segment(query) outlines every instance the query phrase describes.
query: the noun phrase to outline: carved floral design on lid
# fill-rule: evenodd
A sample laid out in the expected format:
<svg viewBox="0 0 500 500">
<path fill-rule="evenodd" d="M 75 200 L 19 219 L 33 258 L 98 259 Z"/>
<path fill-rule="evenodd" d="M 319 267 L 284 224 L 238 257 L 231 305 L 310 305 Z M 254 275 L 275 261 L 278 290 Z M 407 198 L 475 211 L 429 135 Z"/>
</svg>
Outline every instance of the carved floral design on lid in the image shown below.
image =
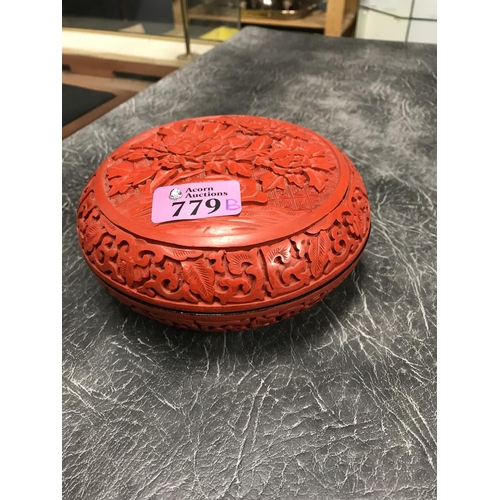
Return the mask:
<svg viewBox="0 0 500 500">
<path fill-rule="evenodd" d="M 106 172 L 106 194 L 115 207 L 128 215 L 141 218 L 146 222 L 150 213 L 152 193 L 159 187 L 203 180 L 239 180 L 242 190 L 243 213 L 238 218 L 240 223 L 246 219 L 252 225 L 256 206 L 267 205 L 271 210 L 265 215 L 270 223 L 281 223 L 284 219 L 296 217 L 321 205 L 332 193 L 338 182 L 338 161 L 333 151 L 319 136 L 303 128 L 273 119 L 222 116 L 192 119 L 172 123 L 153 129 L 134 142 L 127 143 L 116 151 L 112 156 Z"/>
</svg>

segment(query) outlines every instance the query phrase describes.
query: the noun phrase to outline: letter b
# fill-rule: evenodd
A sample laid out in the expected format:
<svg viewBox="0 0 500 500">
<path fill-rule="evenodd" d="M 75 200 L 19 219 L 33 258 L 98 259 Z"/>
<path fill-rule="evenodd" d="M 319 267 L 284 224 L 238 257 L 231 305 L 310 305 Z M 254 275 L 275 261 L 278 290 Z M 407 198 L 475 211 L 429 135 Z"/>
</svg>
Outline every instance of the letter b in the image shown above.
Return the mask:
<svg viewBox="0 0 500 500">
<path fill-rule="evenodd" d="M 237 200 L 233 199 L 227 199 L 226 202 L 226 210 L 239 210 L 241 207 Z"/>
</svg>

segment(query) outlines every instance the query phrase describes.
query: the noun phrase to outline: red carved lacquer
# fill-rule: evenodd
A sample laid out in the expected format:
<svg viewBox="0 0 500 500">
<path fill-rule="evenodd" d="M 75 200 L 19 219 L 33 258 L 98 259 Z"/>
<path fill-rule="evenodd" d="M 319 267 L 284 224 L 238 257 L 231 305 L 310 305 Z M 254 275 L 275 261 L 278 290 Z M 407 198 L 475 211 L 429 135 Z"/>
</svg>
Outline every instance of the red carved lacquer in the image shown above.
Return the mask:
<svg viewBox="0 0 500 500">
<path fill-rule="evenodd" d="M 368 239 L 370 227 L 370 209 L 363 181 L 350 160 L 335 146 L 314 132 L 287 122 L 253 116 L 215 116 L 179 121 L 151 129 L 128 141 L 108 157 L 92 176 L 82 194 L 78 209 L 78 235 L 85 260 L 105 288 L 121 301 L 146 316 L 171 325 L 205 331 L 241 330 L 264 326 L 294 315 L 312 306 L 344 280 L 356 265 Z M 241 184 L 242 210 L 239 215 L 155 224 L 151 220 L 152 198 L 155 189 L 164 186 L 208 180 L 235 180 Z"/>
</svg>

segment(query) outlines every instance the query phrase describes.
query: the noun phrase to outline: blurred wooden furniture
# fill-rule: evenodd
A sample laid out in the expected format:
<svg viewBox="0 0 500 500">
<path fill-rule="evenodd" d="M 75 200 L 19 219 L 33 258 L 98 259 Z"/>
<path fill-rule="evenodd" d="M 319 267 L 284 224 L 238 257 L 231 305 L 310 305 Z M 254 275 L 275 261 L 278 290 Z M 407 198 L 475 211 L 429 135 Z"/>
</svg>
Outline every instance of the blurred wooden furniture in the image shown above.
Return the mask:
<svg viewBox="0 0 500 500">
<path fill-rule="evenodd" d="M 358 11 L 358 0 L 327 0 L 327 4 L 326 11 L 316 10 L 304 18 L 287 20 L 279 19 L 252 17 L 254 16 L 242 16 L 241 23 L 245 25 L 256 25 L 323 30 L 324 35 L 329 36 L 335 36 L 339 37 L 347 33 L 353 25 Z M 204 4 L 200 4 L 195 7 L 189 9 L 189 19 L 210 20 L 228 22 L 235 22 L 234 16 L 224 15 L 208 14 L 205 10 Z M 180 0 L 173 0 L 174 10 L 176 4 L 180 4 Z"/>
<path fill-rule="evenodd" d="M 341 36 L 348 31 L 355 21 L 358 9 L 358 0 L 328 0 L 325 18 L 324 34 L 327 36 Z"/>
<path fill-rule="evenodd" d="M 160 79 L 179 68 L 168 64 L 156 64 L 149 61 L 146 62 L 121 60 L 115 57 L 102 57 L 90 55 L 83 55 L 69 54 L 63 52 L 62 57 L 62 63 L 70 73 L 89 75 L 101 77 L 111 78 L 123 76 L 132 77 L 134 75 L 147 76 Z"/>
</svg>

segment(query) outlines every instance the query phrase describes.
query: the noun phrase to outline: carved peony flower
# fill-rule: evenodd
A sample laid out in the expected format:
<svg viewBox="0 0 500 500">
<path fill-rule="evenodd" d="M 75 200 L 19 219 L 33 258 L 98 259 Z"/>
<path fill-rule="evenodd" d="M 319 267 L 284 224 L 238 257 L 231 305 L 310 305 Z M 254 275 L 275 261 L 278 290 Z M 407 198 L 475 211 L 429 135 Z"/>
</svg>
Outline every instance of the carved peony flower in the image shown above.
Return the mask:
<svg viewBox="0 0 500 500">
<path fill-rule="evenodd" d="M 159 187 L 173 184 L 205 173 L 236 178 L 242 183 L 248 201 L 263 203 L 267 201 L 266 191 L 276 189 L 285 190 L 288 184 L 301 188 L 309 186 L 320 192 L 325 189 L 328 179 L 328 172 L 332 170 L 332 161 L 325 157 L 325 150 L 321 144 L 310 142 L 307 133 L 300 130 L 290 130 L 282 122 L 256 117 L 228 117 L 210 121 L 190 120 L 161 127 L 149 136 L 129 146 L 128 150 L 116 153 L 113 157 L 117 163 L 108 168 L 109 196 L 123 194 L 137 187 L 151 192 Z M 256 166 L 260 172 L 258 179 L 252 180 Z"/>
</svg>

